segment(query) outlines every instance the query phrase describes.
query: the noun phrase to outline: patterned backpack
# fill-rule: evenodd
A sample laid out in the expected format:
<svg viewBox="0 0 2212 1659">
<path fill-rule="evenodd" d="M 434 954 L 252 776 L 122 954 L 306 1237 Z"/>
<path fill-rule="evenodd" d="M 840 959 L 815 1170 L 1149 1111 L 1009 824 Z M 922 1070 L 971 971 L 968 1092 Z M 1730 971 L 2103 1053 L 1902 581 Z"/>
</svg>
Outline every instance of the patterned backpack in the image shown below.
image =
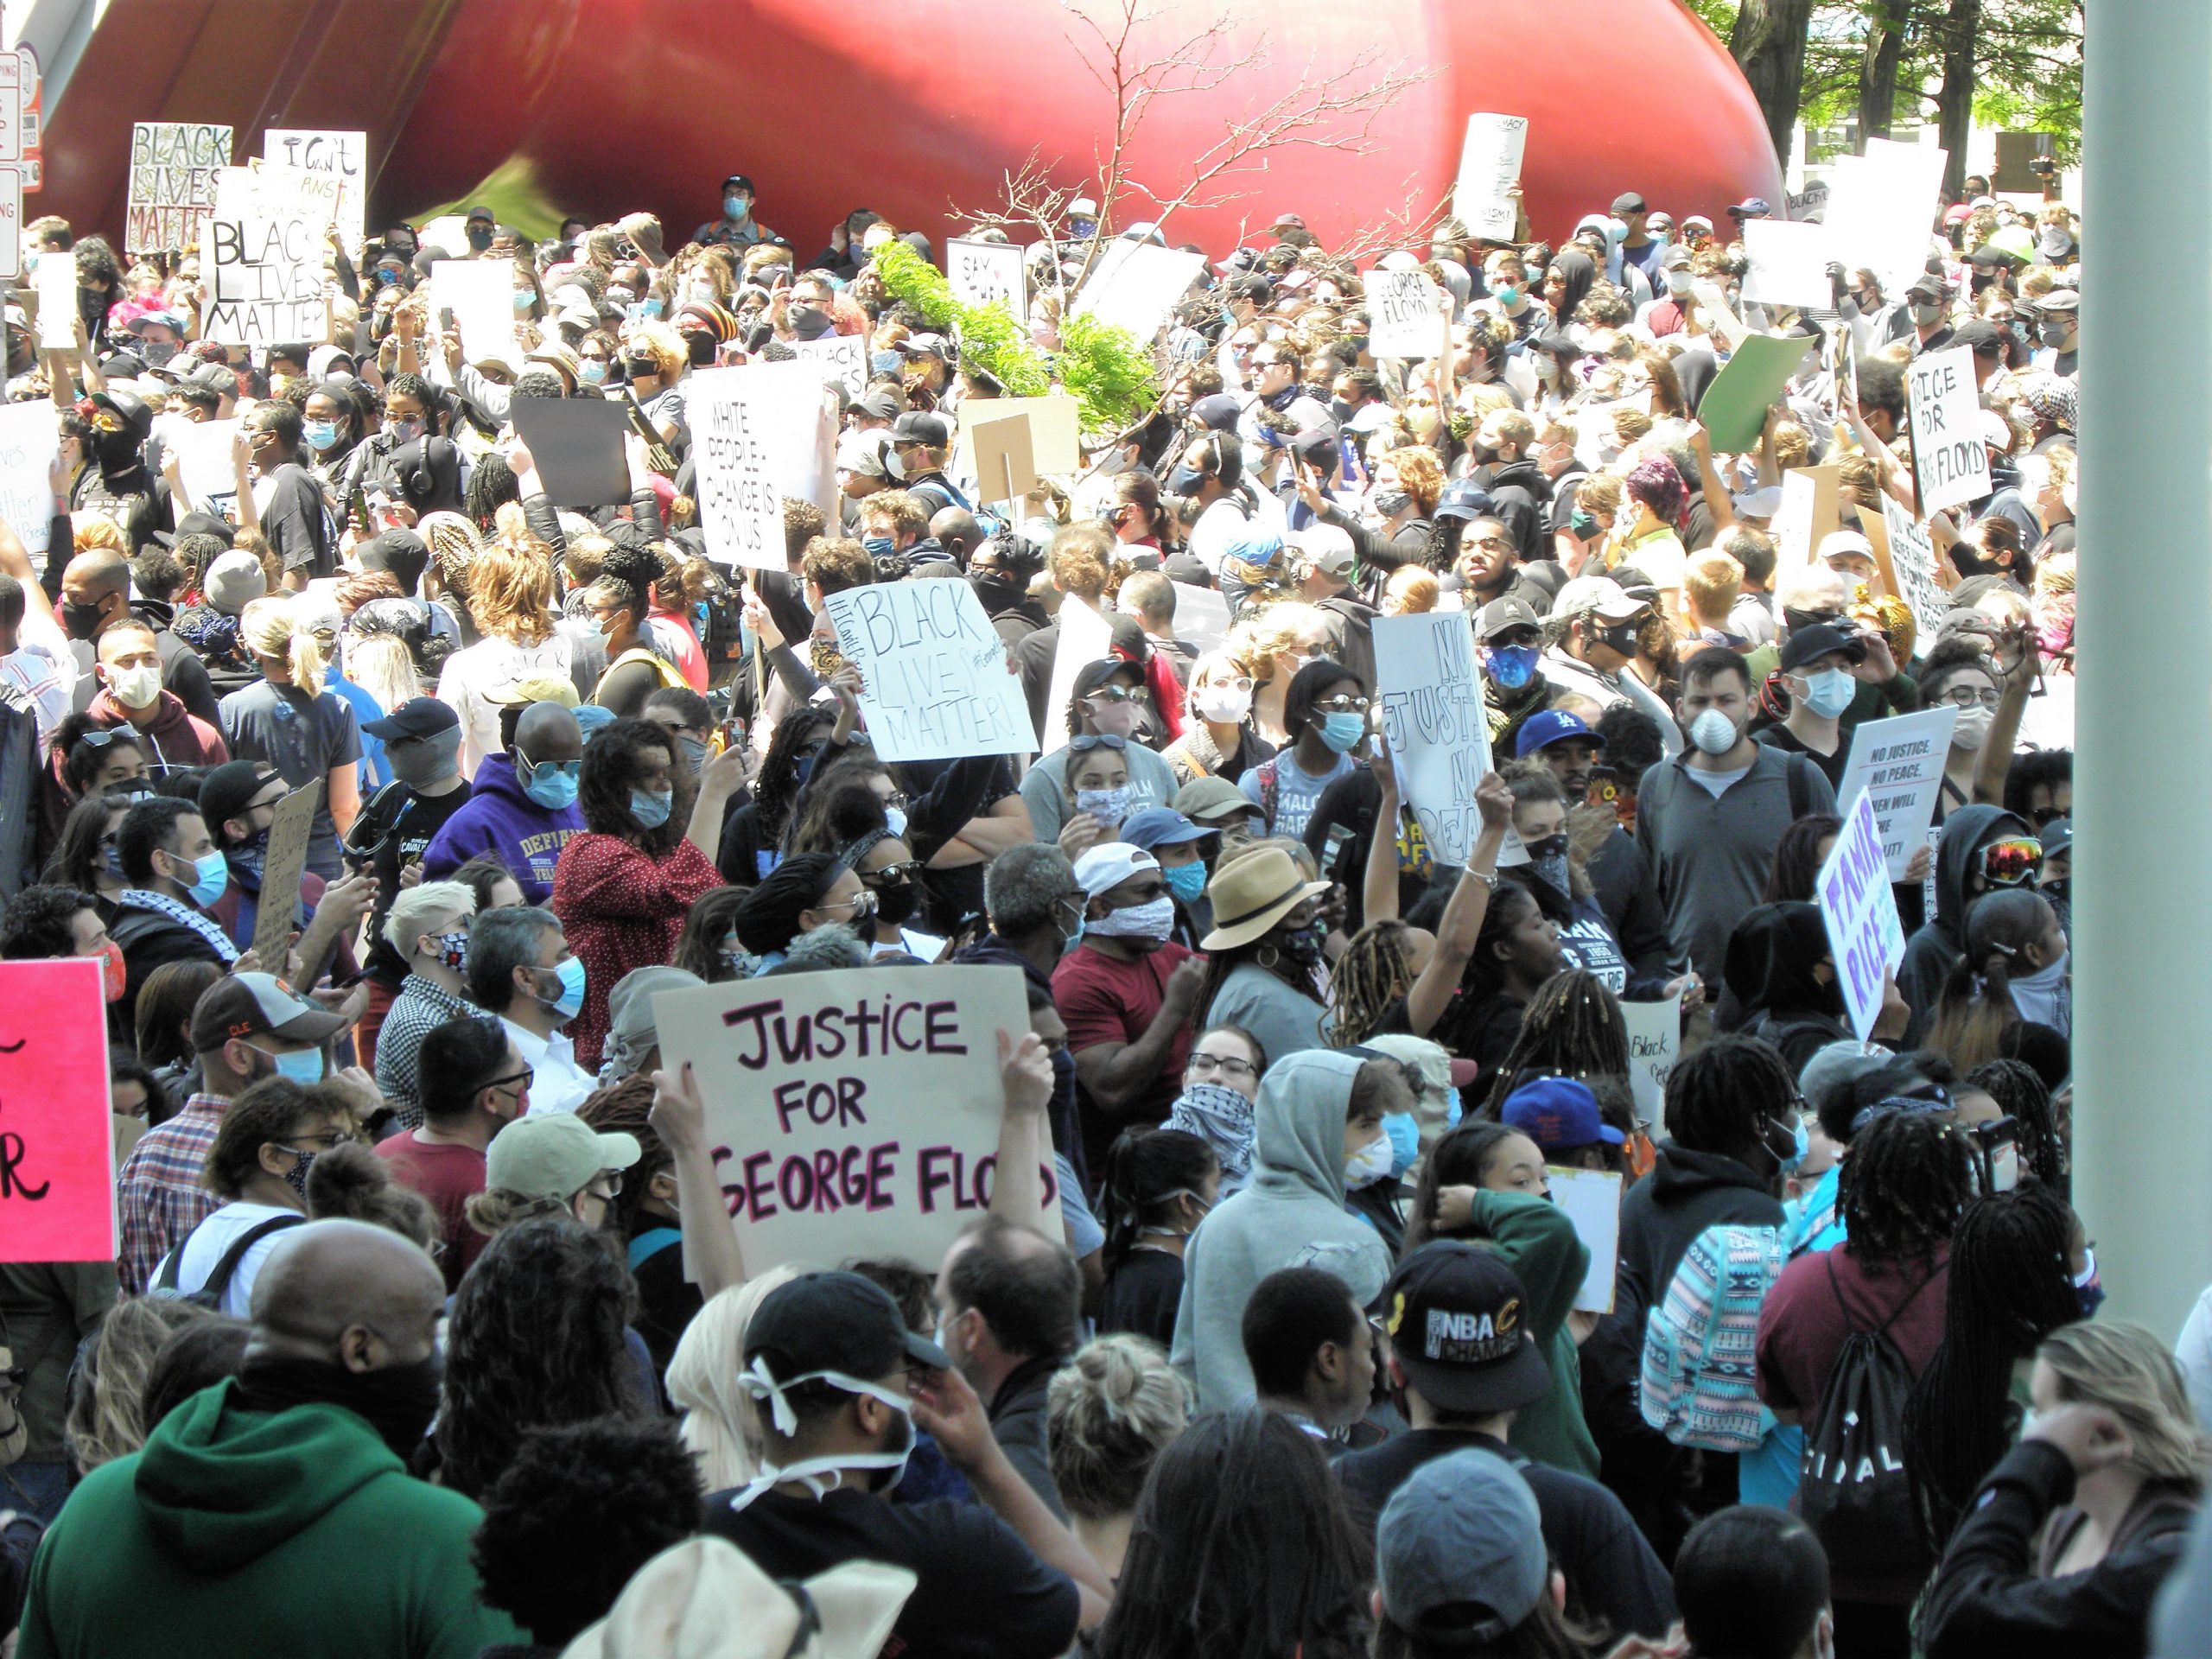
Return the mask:
<svg viewBox="0 0 2212 1659">
<path fill-rule="evenodd" d="M 1699 1235 L 1685 1253 L 1662 1299 L 1649 1317 L 1642 1359 L 1638 1407 L 1645 1421 L 1675 1445 L 1727 1452 L 1747 1452 L 1758 1447 L 1765 1431 L 1756 1388 L 1756 1335 L 1764 1300 L 1787 1263 L 1787 1243 L 1780 1229 L 1719 1224 Z"/>
</svg>

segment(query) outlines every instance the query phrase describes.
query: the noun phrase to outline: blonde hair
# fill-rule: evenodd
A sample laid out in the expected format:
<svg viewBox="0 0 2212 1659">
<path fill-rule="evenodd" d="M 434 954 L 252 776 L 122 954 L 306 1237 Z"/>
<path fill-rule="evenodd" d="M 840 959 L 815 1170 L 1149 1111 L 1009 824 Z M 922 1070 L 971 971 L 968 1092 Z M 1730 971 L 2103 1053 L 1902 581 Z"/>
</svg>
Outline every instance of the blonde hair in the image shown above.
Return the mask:
<svg viewBox="0 0 2212 1659">
<path fill-rule="evenodd" d="M 664 380 L 675 378 L 688 363 L 688 352 L 671 327 L 655 320 L 631 324 L 622 331 L 621 345 L 625 352 L 650 356 L 655 363 L 657 376 Z"/>
<path fill-rule="evenodd" d="M 467 588 L 467 573 L 484 544 L 474 524 L 458 512 L 441 511 L 423 516 L 416 528 L 431 555 L 440 578 L 448 591 L 465 595 Z"/>
<path fill-rule="evenodd" d="M 471 615 L 481 632 L 526 645 L 542 643 L 553 632 L 549 614 L 553 587 L 550 555 L 502 540 L 480 548 L 467 568 L 467 602 Z"/>
<path fill-rule="evenodd" d="M 1743 566 L 1726 552 L 1709 550 L 1693 556 L 1685 567 L 1682 585 L 1683 599 L 1693 618 L 1700 624 L 1725 626 L 1743 579 Z"/>
<path fill-rule="evenodd" d="M 1223 649 L 1240 662 L 1255 680 L 1272 676 L 1274 657 L 1298 649 L 1300 633 L 1324 623 L 1324 613 L 1313 606 L 1300 601 L 1281 601 L 1245 612 L 1224 640 Z"/>
<path fill-rule="evenodd" d="M 677 1346 L 664 1378 L 671 1403 L 683 1411 L 678 1434 L 697 1461 L 705 1488 L 719 1491 L 747 1484 L 757 1475 L 766 1446 L 754 1400 L 739 1385 L 746 1332 L 752 1317 L 769 1294 L 808 1270 L 785 1263 L 713 1296 L 690 1320 Z"/>
<path fill-rule="evenodd" d="M 521 1222 L 546 1215 L 574 1219 L 567 1197 L 532 1197 L 506 1188 L 487 1188 L 467 1198 L 463 1212 L 472 1228 L 488 1237 Z"/>
<path fill-rule="evenodd" d="M 1441 461 L 1433 450 L 1425 446 L 1408 446 L 1386 452 L 1386 456 L 1395 473 L 1401 486 L 1412 497 L 1420 516 L 1426 517 L 1432 512 L 1444 487 L 1445 475 Z"/>
<path fill-rule="evenodd" d="M 63 1433 L 71 1456 L 80 1474 L 142 1449 L 149 1430 L 143 1418 L 143 1395 L 157 1355 L 170 1336 L 187 1326 L 222 1317 L 201 1305 L 175 1297 L 136 1296 L 122 1299 L 106 1313 L 69 1402 Z"/>
<path fill-rule="evenodd" d="M 1608 528 L 1624 496 L 1624 482 L 1620 477 L 1608 474 L 1592 474 L 1584 480 L 1575 496 L 1575 505 L 1596 518 L 1601 527 Z"/>
<path fill-rule="evenodd" d="M 372 634 L 348 639 L 344 659 L 352 682 L 368 692 L 388 715 L 404 702 L 423 696 L 421 680 L 410 650 L 400 639 L 388 634 Z"/>
<path fill-rule="evenodd" d="M 97 550 L 109 550 L 128 557 L 131 550 L 121 530 L 111 520 L 104 517 L 81 513 L 73 520 L 73 550 L 78 554 Z"/>
<path fill-rule="evenodd" d="M 2062 1400 L 2098 1405 L 2113 1413 L 2126 1427 L 2135 1448 L 2126 1465 L 2148 1479 L 2185 1483 L 2192 1492 L 2202 1491 L 2208 1459 L 2212 1459 L 2212 1440 L 2199 1427 L 2178 1366 L 2164 1340 L 2139 1323 L 2117 1321 L 2068 1325 L 2050 1335 L 2037 1351 L 2037 1357 L 2051 1368 Z"/>
<path fill-rule="evenodd" d="M 450 880 L 427 881 L 401 891 L 391 903 L 384 928 L 385 938 L 404 961 L 414 954 L 414 940 L 431 930 L 431 923 L 439 918 L 462 920 L 474 917 L 476 907 L 474 890 L 465 883 Z"/>
<path fill-rule="evenodd" d="M 1122 1332 L 1096 1338 L 1080 1349 L 1048 1384 L 1046 1402 L 1049 1462 L 1053 1479 L 1070 1513 L 1088 1521 L 1105 1521 L 1132 1513 L 1154 1461 L 1189 1423 L 1192 1403 L 1188 1388 L 1154 1343 Z"/>
<path fill-rule="evenodd" d="M 1433 612 L 1440 595 L 1440 584 L 1434 574 L 1418 565 L 1404 565 L 1392 574 L 1384 585 L 1382 609 L 1382 614 L 1415 614 Z"/>
<path fill-rule="evenodd" d="M 292 683 L 310 698 L 321 695 L 323 656 L 314 635 L 304 626 L 290 597 L 270 595 L 250 601 L 239 615 L 239 639 L 257 658 L 286 662 Z"/>
</svg>

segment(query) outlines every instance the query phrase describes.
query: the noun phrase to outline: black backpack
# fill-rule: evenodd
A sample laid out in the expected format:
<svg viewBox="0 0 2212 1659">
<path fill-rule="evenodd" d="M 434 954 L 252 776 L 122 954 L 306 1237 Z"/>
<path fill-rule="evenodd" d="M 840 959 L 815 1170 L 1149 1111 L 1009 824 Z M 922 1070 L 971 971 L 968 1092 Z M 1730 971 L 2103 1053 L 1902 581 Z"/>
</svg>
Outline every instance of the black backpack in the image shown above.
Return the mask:
<svg viewBox="0 0 2212 1659">
<path fill-rule="evenodd" d="M 219 1312 L 230 1283 L 246 1254 L 260 1241 L 276 1232 L 306 1224 L 305 1215 L 284 1215 L 265 1219 L 240 1236 L 225 1252 L 201 1286 L 194 1292 L 184 1293 L 178 1289 L 181 1258 L 188 1243 L 200 1224 L 197 1224 L 172 1247 L 150 1289 L 150 1294 L 184 1300 Z"/>
<path fill-rule="evenodd" d="M 1831 1251 L 1826 1262 L 1829 1281 L 1849 1331 L 1821 1394 L 1816 1429 L 1808 1432 L 1803 1443 L 1799 1502 L 1802 1519 L 1816 1534 L 1835 1573 L 1864 1575 L 1915 1572 L 1929 1566 L 1904 1459 L 1905 1409 L 1914 1376 L 1886 1332 L 1936 1275 L 1932 1273 L 1901 1300 L 1878 1329 L 1868 1332 L 1853 1327 L 1839 1288 Z"/>
</svg>

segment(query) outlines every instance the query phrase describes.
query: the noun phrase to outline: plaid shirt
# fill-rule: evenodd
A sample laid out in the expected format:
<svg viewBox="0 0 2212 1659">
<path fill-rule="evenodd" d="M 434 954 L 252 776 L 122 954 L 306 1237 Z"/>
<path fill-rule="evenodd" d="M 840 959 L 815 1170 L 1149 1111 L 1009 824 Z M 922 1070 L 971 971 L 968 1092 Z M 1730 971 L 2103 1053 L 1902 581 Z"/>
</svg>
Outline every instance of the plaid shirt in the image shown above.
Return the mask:
<svg viewBox="0 0 2212 1659">
<path fill-rule="evenodd" d="M 202 1169 L 229 1102 L 227 1097 L 202 1093 L 194 1095 L 179 1114 L 149 1131 L 133 1149 L 118 1176 L 117 1194 L 122 1244 L 117 1269 L 121 1289 L 125 1295 L 143 1294 L 163 1256 L 196 1224 L 226 1201 L 201 1184 Z"/>
<path fill-rule="evenodd" d="M 420 1128 L 425 1119 L 419 1095 L 418 1055 L 424 1039 L 433 1029 L 460 1015 L 487 1016 L 474 1005 L 450 993 L 422 974 L 408 975 L 378 1034 L 376 1051 L 376 1083 L 378 1090 L 406 1129 Z"/>
</svg>

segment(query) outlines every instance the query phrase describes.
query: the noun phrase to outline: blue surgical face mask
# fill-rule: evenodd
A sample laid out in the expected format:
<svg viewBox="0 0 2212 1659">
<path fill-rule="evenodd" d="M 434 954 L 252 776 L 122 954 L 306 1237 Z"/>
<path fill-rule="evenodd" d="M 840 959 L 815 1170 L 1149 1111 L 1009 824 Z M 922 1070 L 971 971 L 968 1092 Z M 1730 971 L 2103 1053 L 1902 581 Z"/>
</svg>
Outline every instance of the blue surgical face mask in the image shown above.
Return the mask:
<svg viewBox="0 0 2212 1659">
<path fill-rule="evenodd" d="M 1810 671 L 1802 677 L 1808 687 L 1802 698 L 1808 711 L 1820 717 L 1834 718 L 1849 707 L 1857 692 L 1857 683 L 1847 671 L 1840 667 Z"/>
<path fill-rule="evenodd" d="M 674 798 L 672 791 L 651 791 L 633 788 L 630 792 L 630 812 L 634 820 L 643 828 L 648 830 L 658 828 L 666 823 L 671 815 Z"/>
<path fill-rule="evenodd" d="M 1194 861 L 1185 865 L 1163 868 L 1162 874 L 1173 897 L 1186 906 L 1196 901 L 1204 893 L 1208 874 L 1202 861 Z"/>
<path fill-rule="evenodd" d="M 538 998 L 565 1020 L 574 1018 L 582 1008 L 585 995 L 587 974 L 582 958 L 572 956 L 550 970 L 557 976 L 560 987 L 560 995 L 553 999 Z"/>
<path fill-rule="evenodd" d="M 727 195 L 723 200 L 724 214 L 732 220 L 742 222 L 749 217 L 750 207 L 750 199 L 741 195 Z"/>
<path fill-rule="evenodd" d="M 1383 1117 L 1383 1128 L 1392 1149 L 1391 1176 L 1402 1176 L 1419 1155 L 1419 1134 L 1417 1122 L 1411 1114 L 1394 1113 Z"/>
<path fill-rule="evenodd" d="M 303 425 L 303 437 L 307 444 L 317 452 L 325 451 L 334 446 L 340 435 L 336 423 L 326 422 L 305 422 Z"/>
<path fill-rule="evenodd" d="M 870 365 L 872 372 L 877 375 L 894 375 L 899 372 L 903 360 L 900 353 L 895 348 L 871 353 Z"/>
<path fill-rule="evenodd" d="M 579 366 L 579 377 L 585 384 L 598 385 L 603 383 L 607 375 L 608 365 L 604 361 L 597 359 L 588 359 L 582 362 Z"/>
<path fill-rule="evenodd" d="M 203 907 L 211 905 L 221 897 L 229 884 L 230 870 L 227 858 L 221 850 L 213 850 L 194 861 L 194 878 L 187 889 L 194 903 Z"/>
<path fill-rule="evenodd" d="M 1519 301 L 1522 290 L 1517 285 L 1508 283 L 1494 288 L 1491 291 L 1493 296 L 1501 307 L 1510 308 Z"/>
<path fill-rule="evenodd" d="M 1463 1103 L 1459 1090 L 1455 1086 L 1450 1086 L 1445 1092 L 1446 1111 L 1446 1119 L 1447 1128 L 1455 1127 L 1461 1122 L 1463 1116 Z"/>
<path fill-rule="evenodd" d="M 1512 690 L 1525 686 L 1534 676 L 1538 664 L 1539 649 L 1532 645 L 1510 645 L 1484 649 L 1484 668 L 1501 688 Z"/>
<path fill-rule="evenodd" d="M 1323 742 L 1334 753 L 1341 755 L 1349 753 L 1367 734 L 1367 723 L 1364 716 L 1357 713 L 1341 712 L 1326 715 L 1320 722 L 1320 734 Z"/>
<path fill-rule="evenodd" d="M 533 764 L 518 751 L 516 767 L 526 796 L 539 805 L 556 810 L 573 805 L 577 798 L 582 762 Z"/>
<path fill-rule="evenodd" d="M 249 1045 L 273 1063 L 276 1075 L 303 1085 L 314 1085 L 322 1082 L 325 1072 L 324 1055 L 319 1048 L 291 1052 L 276 1052 Z"/>
<path fill-rule="evenodd" d="M 871 559 L 887 556 L 896 552 L 895 538 L 887 536 L 863 537 L 862 546 Z"/>
<path fill-rule="evenodd" d="M 1802 1115 L 1794 1115 L 1789 1121 L 1794 1137 L 1792 1152 L 1787 1156 L 1777 1155 L 1783 1175 L 1789 1176 L 1796 1174 L 1809 1150 L 1809 1139 Z M 1772 1151 L 1770 1140 L 1767 1149 Z M 1778 1125 L 1782 1120 L 1773 1120 Z"/>
</svg>

